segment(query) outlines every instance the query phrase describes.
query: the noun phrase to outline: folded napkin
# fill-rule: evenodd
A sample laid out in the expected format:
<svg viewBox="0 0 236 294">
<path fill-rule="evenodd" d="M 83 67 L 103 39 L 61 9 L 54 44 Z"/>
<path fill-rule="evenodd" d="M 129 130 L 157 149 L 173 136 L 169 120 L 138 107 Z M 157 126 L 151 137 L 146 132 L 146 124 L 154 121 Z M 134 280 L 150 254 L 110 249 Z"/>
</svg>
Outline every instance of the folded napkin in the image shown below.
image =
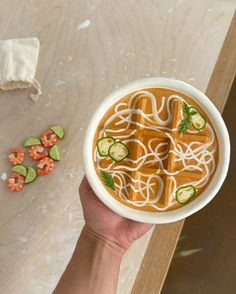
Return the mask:
<svg viewBox="0 0 236 294">
<path fill-rule="evenodd" d="M 34 93 L 31 93 L 30 96 L 32 100 L 36 101 L 42 92 L 41 91 L 41 87 L 38 81 L 34 78 L 36 72 L 38 60 L 40 41 L 36 38 L 27 38 L 23 39 L 16 39 L 4 40 L 0 41 L 0 90 L 10 90 L 20 88 L 18 89 L 33 87 L 34 89 Z"/>
</svg>

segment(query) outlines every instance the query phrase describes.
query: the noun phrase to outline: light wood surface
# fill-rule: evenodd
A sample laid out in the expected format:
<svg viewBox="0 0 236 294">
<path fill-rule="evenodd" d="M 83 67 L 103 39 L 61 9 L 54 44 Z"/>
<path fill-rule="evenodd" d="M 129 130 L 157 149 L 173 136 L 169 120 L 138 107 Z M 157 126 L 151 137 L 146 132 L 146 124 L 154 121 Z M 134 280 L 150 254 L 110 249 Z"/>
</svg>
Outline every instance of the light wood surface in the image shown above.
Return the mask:
<svg viewBox="0 0 236 294">
<path fill-rule="evenodd" d="M 233 18 L 223 45 L 218 58 L 212 74 L 206 91 L 206 95 L 210 98 L 221 113 L 222 113 L 228 97 L 235 77 L 236 71 L 236 13 L 235 11 Z"/>
<path fill-rule="evenodd" d="M 160 293 L 176 246 L 181 231 L 184 224 L 184 220 L 174 223 L 161 226 L 156 226 L 152 235 L 146 252 L 132 290 L 132 294 L 140 294 L 151 293 L 155 288 L 155 293 Z M 218 58 L 213 72 L 206 90 L 206 94 L 220 111 L 222 113 L 235 77 L 236 67 L 236 57 L 235 53 L 236 43 L 236 14 L 235 12 L 229 30 Z"/>
<path fill-rule="evenodd" d="M 189 0 L 183 1 L 142 1 L 130 0 L 112 1 L 108 0 L 100 1 L 72 1 L 1 0 L 0 21 L 0 39 L 36 36 L 40 39 L 41 46 L 37 76 L 43 87 L 43 94 L 37 103 L 33 103 L 28 97 L 27 90 L 0 93 L 0 174 L 9 171 L 9 165 L 5 159 L 9 148 L 14 145 L 20 146 L 25 138 L 32 135 L 38 136 L 53 123 L 63 124 L 67 131 L 66 138 L 59 144 L 63 157 L 53 175 L 44 178 L 29 186 L 22 193 L 12 194 L 6 188 L 5 182 L 0 182 L 0 293 L 41 293 L 51 293 L 71 256 L 76 241 L 83 225 L 83 218 L 77 190 L 83 174 L 82 157 L 81 153 L 85 129 L 91 115 L 103 98 L 116 88 L 130 81 L 147 76 L 165 76 L 187 81 L 201 90 L 205 91 L 229 26 L 235 5 L 233 1 L 202 0 L 198 1 Z M 123 294 L 130 293 L 133 284 L 151 235 L 150 231 L 128 251 L 122 263 L 118 292 Z"/>
<path fill-rule="evenodd" d="M 170 224 L 156 225 L 151 238 L 149 244 L 136 279 L 133 287 L 131 293 L 135 294 L 160 293 L 163 283 L 173 255 L 174 250 L 178 241 L 179 236 L 181 232 L 184 221 L 180 221 Z"/>
</svg>

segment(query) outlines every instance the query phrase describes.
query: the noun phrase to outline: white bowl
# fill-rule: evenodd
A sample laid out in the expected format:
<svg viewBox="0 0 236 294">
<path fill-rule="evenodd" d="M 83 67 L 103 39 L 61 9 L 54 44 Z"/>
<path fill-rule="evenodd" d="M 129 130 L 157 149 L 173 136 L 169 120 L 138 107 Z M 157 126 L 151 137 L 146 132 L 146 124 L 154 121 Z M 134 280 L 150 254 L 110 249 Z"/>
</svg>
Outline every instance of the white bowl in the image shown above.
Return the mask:
<svg viewBox="0 0 236 294">
<path fill-rule="evenodd" d="M 212 102 L 201 92 L 185 82 L 164 78 L 148 78 L 135 81 L 113 92 L 111 95 L 104 99 L 94 114 L 88 126 L 85 138 L 83 153 L 86 176 L 93 190 L 103 203 L 117 213 L 127 218 L 142 222 L 151 223 L 168 223 L 180 220 L 185 218 L 196 212 L 202 208 L 212 200 L 219 190 L 223 183 L 227 174 L 230 157 L 230 142 L 228 132 L 224 122 L 220 114 Z M 210 183 L 201 195 L 188 204 L 175 210 L 163 212 L 147 212 L 133 209 L 124 205 L 112 197 L 110 193 L 105 188 L 101 182 L 95 170 L 92 153 L 93 139 L 99 122 L 107 110 L 116 102 L 123 97 L 132 92 L 147 88 L 166 88 L 178 91 L 190 97 L 198 103 L 207 114 L 216 132 L 219 144 L 219 161 L 214 175 Z"/>
</svg>

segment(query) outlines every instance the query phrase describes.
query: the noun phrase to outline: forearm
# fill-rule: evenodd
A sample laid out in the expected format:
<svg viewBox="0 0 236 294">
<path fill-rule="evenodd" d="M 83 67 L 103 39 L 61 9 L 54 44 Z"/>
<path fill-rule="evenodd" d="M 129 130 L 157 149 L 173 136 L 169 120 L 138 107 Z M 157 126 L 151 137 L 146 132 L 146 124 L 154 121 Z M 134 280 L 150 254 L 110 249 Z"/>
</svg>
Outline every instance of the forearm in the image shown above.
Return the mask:
<svg viewBox="0 0 236 294">
<path fill-rule="evenodd" d="M 71 260 L 66 269 L 54 293 L 55 294 L 63 293 L 64 294 L 72 294 L 74 293 L 78 294 L 82 293 L 91 294 L 95 293 L 108 294 L 116 293 L 117 282 L 119 273 L 120 264 L 124 251 L 122 248 L 110 241 L 104 239 L 92 231 L 85 228 L 82 231 Z"/>
</svg>

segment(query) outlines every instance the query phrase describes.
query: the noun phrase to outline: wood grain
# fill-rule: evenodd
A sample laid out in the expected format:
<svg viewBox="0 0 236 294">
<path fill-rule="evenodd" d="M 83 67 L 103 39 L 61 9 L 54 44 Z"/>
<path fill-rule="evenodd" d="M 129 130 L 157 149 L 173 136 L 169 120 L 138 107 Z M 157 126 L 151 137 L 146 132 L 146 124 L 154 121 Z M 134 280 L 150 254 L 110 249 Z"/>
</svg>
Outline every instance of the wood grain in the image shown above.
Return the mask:
<svg viewBox="0 0 236 294">
<path fill-rule="evenodd" d="M 6 159 L 10 146 L 20 146 L 27 136 L 38 136 L 51 125 L 57 123 L 62 124 L 66 130 L 66 137 L 60 144 L 62 159 L 57 165 L 53 175 L 43 178 L 25 188 L 22 193 L 12 195 L 6 188 L 5 182 L 0 181 L 0 293 L 20 294 L 25 293 L 44 294 L 51 293 L 65 268 L 70 258 L 83 224 L 83 216 L 78 195 L 78 186 L 83 175 L 82 152 L 83 139 L 87 124 L 99 103 L 116 88 L 136 79 L 151 76 L 162 76 L 174 78 L 189 82 L 201 90 L 205 91 L 229 26 L 235 5 L 233 1 L 203 0 L 177 0 L 148 0 L 144 1 L 128 0 L 113 1 L 107 0 L 49 0 L 0 0 L 1 5 L 0 16 L 0 38 L 39 37 L 41 44 L 37 77 L 42 85 L 43 93 L 38 102 L 34 103 L 29 99 L 27 90 L 7 92 L 0 92 L 0 174 L 8 171 L 10 167 Z M 126 294 L 130 292 L 148 244 L 151 231 L 128 250 L 123 261 L 119 280 L 118 293 Z M 90 19 L 89 25 L 81 30 L 81 24 Z"/>
<path fill-rule="evenodd" d="M 151 238 L 146 252 L 142 263 L 133 287 L 131 293 L 133 294 L 160 293 L 160 291 L 164 282 L 173 254 L 175 248 L 184 223 L 184 221 L 179 221 L 172 224 L 156 225 Z"/>
<path fill-rule="evenodd" d="M 163 226 L 156 226 L 152 235 L 139 272 L 135 282 L 131 293 L 133 294 L 160 293 L 171 262 L 172 257 L 185 220 L 184 220 Z M 206 91 L 206 95 L 208 96 L 218 109 L 222 113 L 235 77 L 236 67 L 236 56 L 235 52 L 236 44 L 236 12 L 234 15 L 228 32 L 217 61 Z"/>
<path fill-rule="evenodd" d="M 206 91 L 206 95 L 213 101 L 218 110 L 222 113 L 230 91 L 232 85 L 235 77 L 236 71 L 236 12 L 235 12 L 228 32 L 216 64 Z"/>
</svg>

